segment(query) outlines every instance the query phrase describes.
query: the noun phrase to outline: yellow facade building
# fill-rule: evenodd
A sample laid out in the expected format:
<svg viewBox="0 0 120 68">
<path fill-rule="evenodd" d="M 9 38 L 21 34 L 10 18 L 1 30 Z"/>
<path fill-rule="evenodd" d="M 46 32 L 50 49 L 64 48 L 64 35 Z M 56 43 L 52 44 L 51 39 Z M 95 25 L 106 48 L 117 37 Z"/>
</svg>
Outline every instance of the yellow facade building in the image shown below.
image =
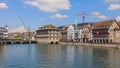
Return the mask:
<svg viewBox="0 0 120 68">
<path fill-rule="evenodd" d="M 36 32 L 36 39 L 38 43 L 49 43 L 54 44 L 52 43 L 58 44 L 60 39 L 60 34 L 61 36 L 60 30 L 58 28 L 51 24 L 47 25 L 46 25 L 39 28 Z"/>
</svg>

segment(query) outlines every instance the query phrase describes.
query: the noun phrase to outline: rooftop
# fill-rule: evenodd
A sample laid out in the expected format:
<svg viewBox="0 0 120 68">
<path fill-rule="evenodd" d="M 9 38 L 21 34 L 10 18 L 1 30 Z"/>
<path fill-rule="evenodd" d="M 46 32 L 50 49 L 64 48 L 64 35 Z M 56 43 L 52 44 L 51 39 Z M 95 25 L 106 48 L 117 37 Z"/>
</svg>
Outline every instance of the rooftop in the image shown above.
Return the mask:
<svg viewBox="0 0 120 68">
<path fill-rule="evenodd" d="M 106 28 L 107 29 L 111 26 L 114 21 L 115 20 L 107 20 L 105 21 L 97 22 L 93 23 L 92 28 L 93 29 L 105 29 Z"/>
</svg>

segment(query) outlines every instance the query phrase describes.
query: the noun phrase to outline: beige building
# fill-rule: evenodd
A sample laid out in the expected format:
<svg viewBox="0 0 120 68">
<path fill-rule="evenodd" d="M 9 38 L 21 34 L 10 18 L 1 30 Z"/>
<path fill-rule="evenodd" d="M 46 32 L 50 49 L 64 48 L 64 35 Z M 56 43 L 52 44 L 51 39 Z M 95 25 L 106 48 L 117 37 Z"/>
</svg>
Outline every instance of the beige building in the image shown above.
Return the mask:
<svg viewBox="0 0 120 68">
<path fill-rule="evenodd" d="M 68 26 L 64 26 L 61 30 L 60 28 L 61 35 L 60 42 L 67 42 L 67 32 Z"/>
<path fill-rule="evenodd" d="M 120 23 L 119 23 L 114 20 L 106 20 L 108 21 L 104 21 L 93 23 L 92 30 L 92 39 L 93 43 L 119 43 L 120 41 Z"/>
<path fill-rule="evenodd" d="M 47 25 L 46 25 L 39 28 L 36 32 L 36 39 L 38 43 L 49 43 L 54 44 L 52 43 L 58 44 L 60 39 L 60 32 L 58 28 L 51 24 Z"/>
<path fill-rule="evenodd" d="M 88 42 L 91 38 L 91 26 L 93 25 L 90 24 L 85 25 L 81 26 L 81 35 L 82 33 L 81 38 L 82 42 Z"/>
</svg>

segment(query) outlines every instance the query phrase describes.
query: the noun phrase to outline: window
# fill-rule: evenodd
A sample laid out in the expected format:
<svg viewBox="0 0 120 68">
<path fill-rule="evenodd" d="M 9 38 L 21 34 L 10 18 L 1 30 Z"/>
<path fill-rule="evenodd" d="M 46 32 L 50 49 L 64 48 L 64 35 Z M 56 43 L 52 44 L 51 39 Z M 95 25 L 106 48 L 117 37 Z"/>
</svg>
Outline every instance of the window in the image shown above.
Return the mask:
<svg viewBox="0 0 120 68">
<path fill-rule="evenodd" d="M 50 35 L 53 36 L 53 34 Z"/>
<path fill-rule="evenodd" d="M 53 35 L 58 36 L 56 34 Z"/>
</svg>

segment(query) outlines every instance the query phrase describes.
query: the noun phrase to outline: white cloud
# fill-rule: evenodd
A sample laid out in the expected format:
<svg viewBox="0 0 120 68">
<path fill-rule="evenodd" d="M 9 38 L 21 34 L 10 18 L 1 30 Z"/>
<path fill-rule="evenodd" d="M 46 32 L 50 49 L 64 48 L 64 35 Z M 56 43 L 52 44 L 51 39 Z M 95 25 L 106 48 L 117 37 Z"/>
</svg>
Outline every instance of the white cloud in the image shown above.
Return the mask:
<svg viewBox="0 0 120 68">
<path fill-rule="evenodd" d="M 16 32 L 20 32 L 18 33 L 26 32 L 26 28 L 25 30 L 24 26 L 21 26 L 16 29 L 11 30 L 9 31 L 13 33 Z"/>
<path fill-rule="evenodd" d="M 50 18 L 67 18 L 69 16 L 65 15 L 62 15 L 58 13 L 53 16 L 50 16 Z"/>
<path fill-rule="evenodd" d="M 7 8 L 9 7 L 4 3 L 0 3 L 0 9 Z"/>
<path fill-rule="evenodd" d="M 108 17 L 104 15 L 99 13 L 100 12 L 93 12 L 92 14 L 97 17 L 101 19 L 106 19 Z"/>
<path fill-rule="evenodd" d="M 114 18 L 119 22 L 120 22 L 120 16 L 116 17 L 118 18 Z"/>
<path fill-rule="evenodd" d="M 56 12 L 62 10 L 69 10 L 71 5 L 70 4 L 69 0 L 28 0 L 24 2 L 26 3 L 25 4 L 31 5 L 34 6 L 43 11 L 50 12 Z"/>
<path fill-rule="evenodd" d="M 115 10 L 120 9 L 120 4 L 112 4 L 107 8 L 110 10 Z"/>
<path fill-rule="evenodd" d="M 110 4 L 108 8 L 108 10 L 115 10 L 120 9 L 120 0 L 106 0 L 104 1 Z"/>
<path fill-rule="evenodd" d="M 112 3 L 115 2 L 113 3 L 117 2 L 120 2 L 120 0 L 105 0 L 107 2 Z"/>
</svg>

